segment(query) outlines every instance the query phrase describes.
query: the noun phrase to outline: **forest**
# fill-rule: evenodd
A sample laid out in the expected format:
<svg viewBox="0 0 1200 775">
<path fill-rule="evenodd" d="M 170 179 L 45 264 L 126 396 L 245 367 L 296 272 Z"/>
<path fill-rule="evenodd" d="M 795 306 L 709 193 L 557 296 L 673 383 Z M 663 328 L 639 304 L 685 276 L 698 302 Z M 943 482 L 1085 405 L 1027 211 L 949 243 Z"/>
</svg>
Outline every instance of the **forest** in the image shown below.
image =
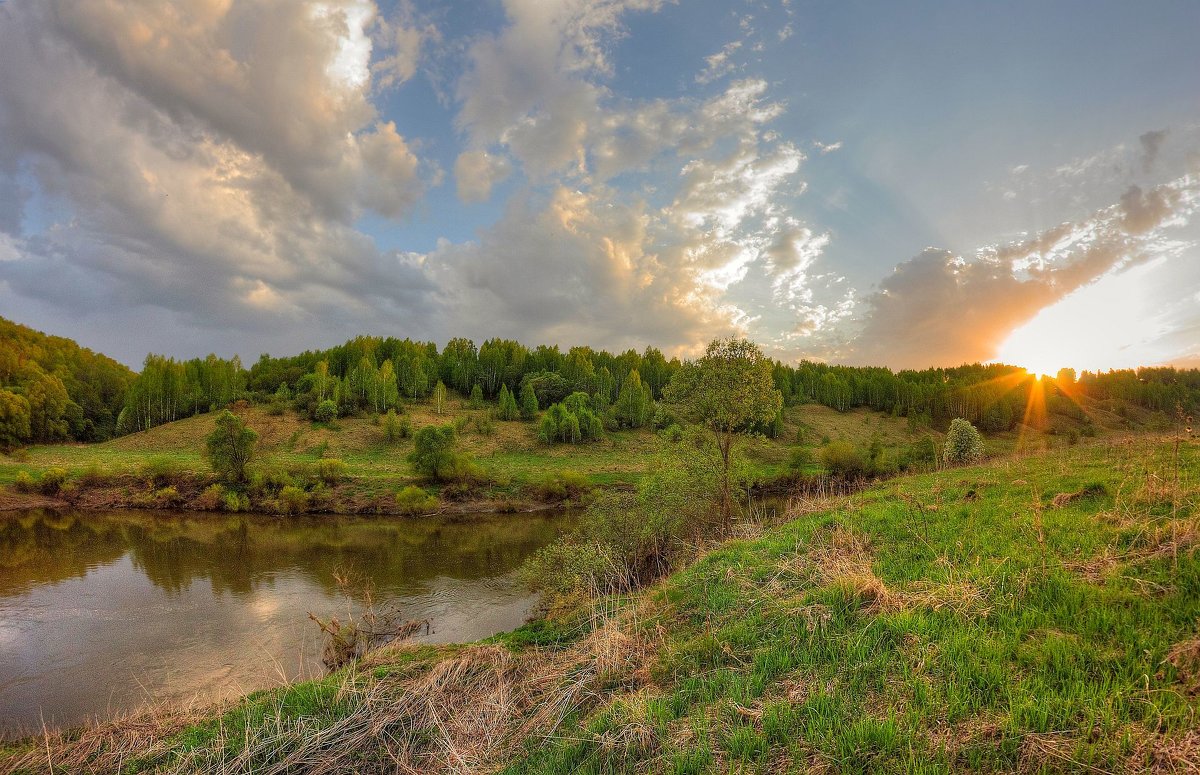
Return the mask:
<svg viewBox="0 0 1200 775">
<path fill-rule="evenodd" d="M 501 418 L 514 411 L 531 420 L 533 412 L 562 404 L 540 431 L 546 438 L 584 439 L 595 434 L 600 420 L 616 427 L 668 426 L 674 419 L 653 409 L 682 362 L 653 347 L 617 353 L 577 345 L 564 352 L 556 345 L 527 346 L 512 340 L 492 338 L 477 346 L 471 339 L 455 338 L 439 349 L 436 343 L 386 337 L 360 336 L 332 348 L 279 357 L 264 354 L 247 369 L 236 355 L 228 360 L 214 355 L 184 360 L 157 354 L 148 354 L 139 373 L 62 337 L 48 336 L 0 317 L 0 448 L 66 440 L 101 441 L 221 408 L 237 400 L 295 409 L 314 418 L 402 412 L 406 401 L 444 400 L 447 389 L 480 401 L 497 400 Z M 953 418 L 964 418 L 988 433 L 1010 430 L 1021 421 L 1038 382 L 1021 367 L 982 363 L 895 372 L 887 368 L 835 365 L 805 360 L 793 365 L 775 361 L 771 374 L 786 407 L 812 402 L 843 412 L 862 407 L 907 418 L 913 426 L 945 428 Z M 1200 403 L 1200 369 L 1146 368 L 1078 373 L 1066 368 L 1051 378 L 1046 400 L 1051 410 L 1069 415 L 1079 395 L 1099 401 L 1113 400 L 1155 411 L 1189 410 Z M 579 415 L 586 412 L 579 430 L 563 414 Z M 771 422 L 758 429 L 771 434 Z"/>
</svg>

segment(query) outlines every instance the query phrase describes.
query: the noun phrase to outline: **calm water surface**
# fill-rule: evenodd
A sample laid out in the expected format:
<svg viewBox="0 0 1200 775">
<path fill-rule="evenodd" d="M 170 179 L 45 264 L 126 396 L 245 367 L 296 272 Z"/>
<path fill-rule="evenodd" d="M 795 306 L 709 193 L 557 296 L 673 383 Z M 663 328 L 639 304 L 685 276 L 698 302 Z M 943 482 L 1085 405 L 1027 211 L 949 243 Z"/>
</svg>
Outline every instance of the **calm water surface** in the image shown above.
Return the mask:
<svg viewBox="0 0 1200 775">
<path fill-rule="evenodd" d="M 571 517 L 553 513 L 418 519 L 363 517 L 276 518 L 153 512 L 27 512 L 0 514 L 0 737 L 47 725 L 66 725 L 136 707 L 148 701 L 214 700 L 321 673 L 322 636 L 306 614 L 344 616 L 361 604 L 337 586 L 334 575 L 348 572 L 370 580 L 376 600 L 397 603 L 407 617 L 432 619 L 432 633 L 420 637 L 433 643 L 473 640 L 521 625 L 535 601 L 512 577 L 522 560 L 562 532 Z"/>
</svg>

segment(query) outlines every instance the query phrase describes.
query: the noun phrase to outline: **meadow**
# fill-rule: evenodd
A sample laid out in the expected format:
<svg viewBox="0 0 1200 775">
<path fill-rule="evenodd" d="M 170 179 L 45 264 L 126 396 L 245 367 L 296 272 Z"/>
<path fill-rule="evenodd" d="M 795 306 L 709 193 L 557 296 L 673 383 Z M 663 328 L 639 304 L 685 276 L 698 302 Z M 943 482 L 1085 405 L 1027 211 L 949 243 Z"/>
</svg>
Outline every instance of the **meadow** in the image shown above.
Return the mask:
<svg viewBox="0 0 1200 775">
<path fill-rule="evenodd" d="M 453 398 L 439 415 L 429 402 L 408 404 L 404 415 L 414 431 L 427 425 L 459 424 L 458 448 L 470 455 L 483 473 L 484 484 L 460 497 L 464 509 L 528 508 L 545 499 L 546 483 L 567 479 L 588 488 L 633 487 L 670 440 L 650 428 L 608 431 L 598 442 L 547 445 L 537 440 L 535 423 L 493 421 L 489 433 L 480 432 L 476 422 L 487 417 L 492 408 L 472 409 L 465 399 Z M 215 414 L 209 412 L 96 444 L 71 443 L 33 446 L 0 460 L 0 485 L 12 485 L 23 470 L 35 479 L 48 469 L 63 469 L 72 481 L 99 483 L 98 492 L 76 492 L 77 505 L 154 507 L 155 479 L 179 479 L 180 498 L 163 502 L 172 507 L 201 508 L 198 493 L 213 476 L 203 453 L 205 436 L 213 429 Z M 258 435 L 254 470 L 299 470 L 329 459 L 346 464 L 342 482 L 311 504 L 314 511 L 393 512 L 395 492 L 409 485 L 426 488 L 434 495 L 442 495 L 444 488 L 421 480 L 406 460 L 414 445 L 411 437 L 389 443 L 377 417 L 342 418 L 320 424 L 290 410 L 276 414 L 261 406 L 241 405 L 235 410 Z M 816 403 L 785 408 L 783 430 L 776 438 L 746 437 L 742 448 L 754 479 L 765 486 L 796 473 L 788 466 L 794 448 L 808 449 L 801 473 L 820 474 L 819 449 L 830 440 L 843 440 L 863 449 L 876 437 L 887 454 L 898 458 L 910 445 L 927 435 L 940 442 L 941 434 L 931 430 L 911 428 L 905 419 L 864 409 L 838 412 Z M 988 441 L 993 452 L 1011 450 L 1016 434 L 1002 434 Z"/>
<path fill-rule="evenodd" d="M 781 519 L 742 519 L 736 537 L 703 547 L 699 559 L 639 593 L 602 598 L 572 616 L 537 622 L 484 643 L 447 647 L 392 646 L 327 679 L 255 695 L 221 710 L 165 710 L 16 746 L 0 766 L 2 772 L 244 772 L 301 770 L 548 773 L 661 772 L 1189 772 L 1200 766 L 1200 596 L 1199 455 L 1193 441 L 1128 435 L 896 479 L 850 494 L 795 498 Z"/>
</svg>

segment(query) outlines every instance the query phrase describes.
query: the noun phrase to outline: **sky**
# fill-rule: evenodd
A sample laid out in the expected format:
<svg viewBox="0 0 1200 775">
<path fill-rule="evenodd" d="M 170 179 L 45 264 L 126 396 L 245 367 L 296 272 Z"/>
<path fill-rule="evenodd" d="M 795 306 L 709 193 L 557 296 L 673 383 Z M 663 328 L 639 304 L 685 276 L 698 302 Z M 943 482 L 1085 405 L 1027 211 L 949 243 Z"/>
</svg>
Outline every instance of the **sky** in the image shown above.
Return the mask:
<svg viewBox="0 0 1200 775">
<path fill-rule="evenodd" d="M 661 0 L 258 0 L 0 0 L 0 314 L 138 365 L 148 351 L 178 356 L 289 354 L 370 333 L 444 342 L 454 336 L 639 350 L 650 344 L 686 358 L 717 336 L 749 336 L 773 357 L 914 368 L 999 359 L 1041 371 L 1200 363 L 1200 2 L 848 2 Z"/>
</svg>

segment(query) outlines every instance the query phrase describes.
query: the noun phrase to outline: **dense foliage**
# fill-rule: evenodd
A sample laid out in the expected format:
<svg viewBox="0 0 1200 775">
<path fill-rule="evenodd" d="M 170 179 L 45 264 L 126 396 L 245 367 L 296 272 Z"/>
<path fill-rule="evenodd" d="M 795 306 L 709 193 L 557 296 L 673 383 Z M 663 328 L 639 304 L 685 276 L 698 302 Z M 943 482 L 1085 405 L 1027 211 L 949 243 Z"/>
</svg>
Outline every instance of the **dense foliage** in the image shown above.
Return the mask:
<svg viewBox="0 0 1200 775">
<path fill-rule="evenodd" d="M 780 413 L 783 398 L 772 382 L 772 366 L 756 345 L 746 340 L 715 340 L 709 344 L 703 357 L 687 364 L 675 373 L 665 395 L 666 402 L 671 405 L 688 421 L 707 427 L 715 433 L 721 461 L 721 512 L 727 523 L 732 515 L 732 486 L 730 475 L 734 434 L 748 427 L 769 422 Z"/>
<path fill-rule="evenodd" d="M 246 426 L 242 419 L 225 409 L 217 418 L 214 430 L 206 438 L 206 455 L 213 469 L 219 476 L 227 481 L 238 483 L 246 481 L 246 469 L 253 457 L 258 437 L 257 433 Z"/>
<path fill-rule="evenodd" d="M 512 340 L 490 339 L 480 344 L 456 337 L 439 350 L 435 343 L 385 337 L 359 337 L 332 348 L 285 357 L 261 356 L 247 371 L 237 357 L 178 360 L 157 355 L 147 356 L 140 375 L 63 339 L 48 336 L 0 319 L 0 445 L 9 448 L 31 441 L 98 440 L 224 407 L 242 398 L 295 409 L 312 417 L 323 415 L 350 416 L 403 411 L 405 401 L 431 399 L 444 406 L 452 393 L 497 403 L 497 418 L 535 420 L 539 413 L 579 392 L 589 397 L 589 408 L 609 428 L 666 427 L 675 420 L 657 405 L 671 379 L 686 366 L 653 347 L 616 354 L 588 347 L 526 346 Z M 912 426 L 945 429 L 953 418 L 963 418 L 985 432 L 1007 431 L 1023 421 L 1038 422 L 1027 415 L 1031 406 L 1064 416 L 1079 412 L 1074 403 L 1085 398 L 1168 412 L 1200 406 L 1200 371 L 1158 367 L 1102 373 L 1062 371 L 1054 378 L 1037 381 L 1020 368 L 993 363 L 897 372 L 881 367 L 855 367 L 803 361 L 794 365 L 767 361 L 771 380 L 786 406 L 814 402 L 842 411 L 863 407 L 908 418 Z M 775 436 L 783 427 L 780 414 L 746 423 L 745 429 Z"/>
<path fill-rule="evenodd" d="M 0 449 L 9 449 L 31 441 L 44 442 L 63 440 L 96 441 L 107 439 L 116 432 L 117 418 L 134 374 L 124 365 L 80 346 L 71 340 L 47 335 L 0 317 Z"/>
<path fill-rule="evenodd" d="M 414 449 L 408 459 L 416 472 L 423 477 L 436 482 L 457 482 L 473 478 L 476 474 L 475 467 L 468 455 L 456 451 L 456 432 L 452 423 L 442 426 L 426 426 L 419 429 L 414 436 Z"/>
</svg>

